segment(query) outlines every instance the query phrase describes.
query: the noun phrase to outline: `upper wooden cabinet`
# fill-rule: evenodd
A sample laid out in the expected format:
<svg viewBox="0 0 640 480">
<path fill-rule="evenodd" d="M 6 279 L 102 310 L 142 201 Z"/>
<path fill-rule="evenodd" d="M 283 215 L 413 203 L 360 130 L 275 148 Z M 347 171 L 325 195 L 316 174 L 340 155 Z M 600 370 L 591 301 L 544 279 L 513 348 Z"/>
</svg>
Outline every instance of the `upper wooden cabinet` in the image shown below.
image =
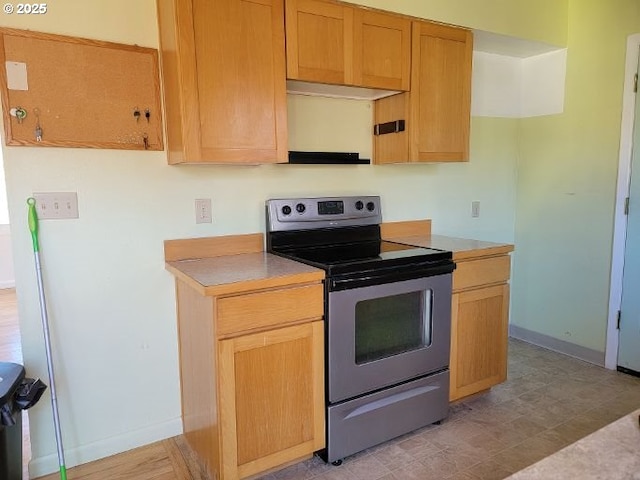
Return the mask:
<svg viewBox="0 0 640 480">
<path fill-rule="evenodd" d="M 469 30 L 429 22 L 415 21 L 412 28 L 412 56 L 411 91 L 398 98 L 390 97 L 376 101 L 375 118 L 376 125 L 405 119 L 407 129 L 403 132 L 377 135 L 374 141 L 374 163 L 467 161 L 469 157 L 469 142 L 472 52 L 472 34 Z"/>
<path fill-rule="evenodd" d="M 413 22 L 413 42 L 412 101 L 411 132 L 413 137 L 410 150 L 412 158 L 418 161 L 468 161 L 469 144 L 472 50 L 472 33 L 468 30 L 424 22 Z"/>
<path fill-rule="evenodd" d="M 353 16 L 354 22 L 354 55 L 353 59 L 354 81 L 355 85 L 373 88 L 408 91 L 410 86 L 411 52 L 410 42 L 411 36 L 411 23 L 409 19 L 390 14 L 355 8 Z"/>
<path fill-rule="evenodd" d="M 284 23 L 284 9 L 283 0 L 157 0 L 161 41 L 169 158 L 169 163 L 265 163 L 286 162 L 288 153 L 287 138 Z"/>
<path fill-rule="evenodd" d="M 287 63 L 287 78 L 295 80 L 393 90 L 408 90 L 410 81 L 410 53 L 411 23 L 409 19 L 396 15 L 320 0 L 286 0 Z"/>
<path fill-rule="evenodd" d="M 287 64 L 287 77 L 291 79 L 346 85 L 353 83 L 352 53 L 353 33 L 353 9 L 349 7 L 317 0 L 286 0 Z"/>
</svg>

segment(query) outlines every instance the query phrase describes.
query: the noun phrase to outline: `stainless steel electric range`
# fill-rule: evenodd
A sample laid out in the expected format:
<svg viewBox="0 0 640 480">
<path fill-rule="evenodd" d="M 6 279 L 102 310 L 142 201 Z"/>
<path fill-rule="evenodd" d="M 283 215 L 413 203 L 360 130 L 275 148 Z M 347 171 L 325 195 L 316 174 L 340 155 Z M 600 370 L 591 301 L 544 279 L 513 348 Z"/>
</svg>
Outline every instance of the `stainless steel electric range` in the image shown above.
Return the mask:
<svg viewBox="0 0 640 480">
<path fill-rule="evenodd" d="M 379 197 L 375 196 L 277 199 L 267 201 L 267 248 L 272 253 L 321 268 L 326 271 L 325 292 L 327 447 L 321 454 L 326 461 L 338 464 L 345 457 L 423 426 L 442 420 L 448 413 L 449 369 L 452 273 L 455 267 L 451 252 L 410 246 L 382 240 L 380 230 L 382 218 Z"/>
</svg>

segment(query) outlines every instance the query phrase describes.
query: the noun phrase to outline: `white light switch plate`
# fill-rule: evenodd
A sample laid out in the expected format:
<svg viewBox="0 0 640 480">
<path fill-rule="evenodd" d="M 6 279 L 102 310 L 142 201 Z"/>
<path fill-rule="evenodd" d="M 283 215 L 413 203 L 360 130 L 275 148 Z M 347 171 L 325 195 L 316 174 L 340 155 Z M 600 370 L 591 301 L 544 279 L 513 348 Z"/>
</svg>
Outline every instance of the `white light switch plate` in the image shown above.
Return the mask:
<svg viewBox="0 0 640 480">
<path fill-rule="evenodd" d="M 77 192 L 47 192 L 45 193 L 34 193 L 33 197 L 36 201 L 36 208 L 38 219 L 46 220 L 47 219 L 72 219 L 79 218 Z"/>
</svg>

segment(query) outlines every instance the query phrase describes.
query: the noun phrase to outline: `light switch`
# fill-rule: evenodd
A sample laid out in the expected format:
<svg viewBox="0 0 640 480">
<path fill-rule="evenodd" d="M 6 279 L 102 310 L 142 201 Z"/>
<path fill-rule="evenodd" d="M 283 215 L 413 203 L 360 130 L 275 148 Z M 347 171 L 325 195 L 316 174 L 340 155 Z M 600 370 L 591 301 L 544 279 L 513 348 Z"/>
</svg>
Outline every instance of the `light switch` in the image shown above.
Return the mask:
<svg viewBox="0 0 640 480">
<path fill-rule="evenodd" d="M 212 206 L 211 199 L 195 199 L 195 208 L 196 222 L 197 224 L 204 223 L 212 223 Z"/>
<path fill-rule="evenodd" d="M 74 219 L 79 218 L 77 192 L 48 192 L 46 193 L 34 193 L 33 196 L 36 202 L 36 211 L 39 219 L 45 220 L 48 219 Z"/>
</svg>

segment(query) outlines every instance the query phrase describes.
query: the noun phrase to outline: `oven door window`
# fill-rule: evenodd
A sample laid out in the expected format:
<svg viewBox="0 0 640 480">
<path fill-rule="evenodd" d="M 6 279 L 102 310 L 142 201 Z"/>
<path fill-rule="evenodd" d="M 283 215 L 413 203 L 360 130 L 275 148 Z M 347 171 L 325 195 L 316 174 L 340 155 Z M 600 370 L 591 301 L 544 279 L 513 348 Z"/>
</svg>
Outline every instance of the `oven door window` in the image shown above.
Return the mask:
<svg viewBox="0 0 640 480">
<path fill-rule="evenodd" d="M 414 350 L 430 346 L 432 329 L 432 317 L 431 306 L 433 294 L 432 290 L 418 291 L 364 300 L 357 302 L 355 307 L 355 363 L 360 365 Z"/>
</svg>

